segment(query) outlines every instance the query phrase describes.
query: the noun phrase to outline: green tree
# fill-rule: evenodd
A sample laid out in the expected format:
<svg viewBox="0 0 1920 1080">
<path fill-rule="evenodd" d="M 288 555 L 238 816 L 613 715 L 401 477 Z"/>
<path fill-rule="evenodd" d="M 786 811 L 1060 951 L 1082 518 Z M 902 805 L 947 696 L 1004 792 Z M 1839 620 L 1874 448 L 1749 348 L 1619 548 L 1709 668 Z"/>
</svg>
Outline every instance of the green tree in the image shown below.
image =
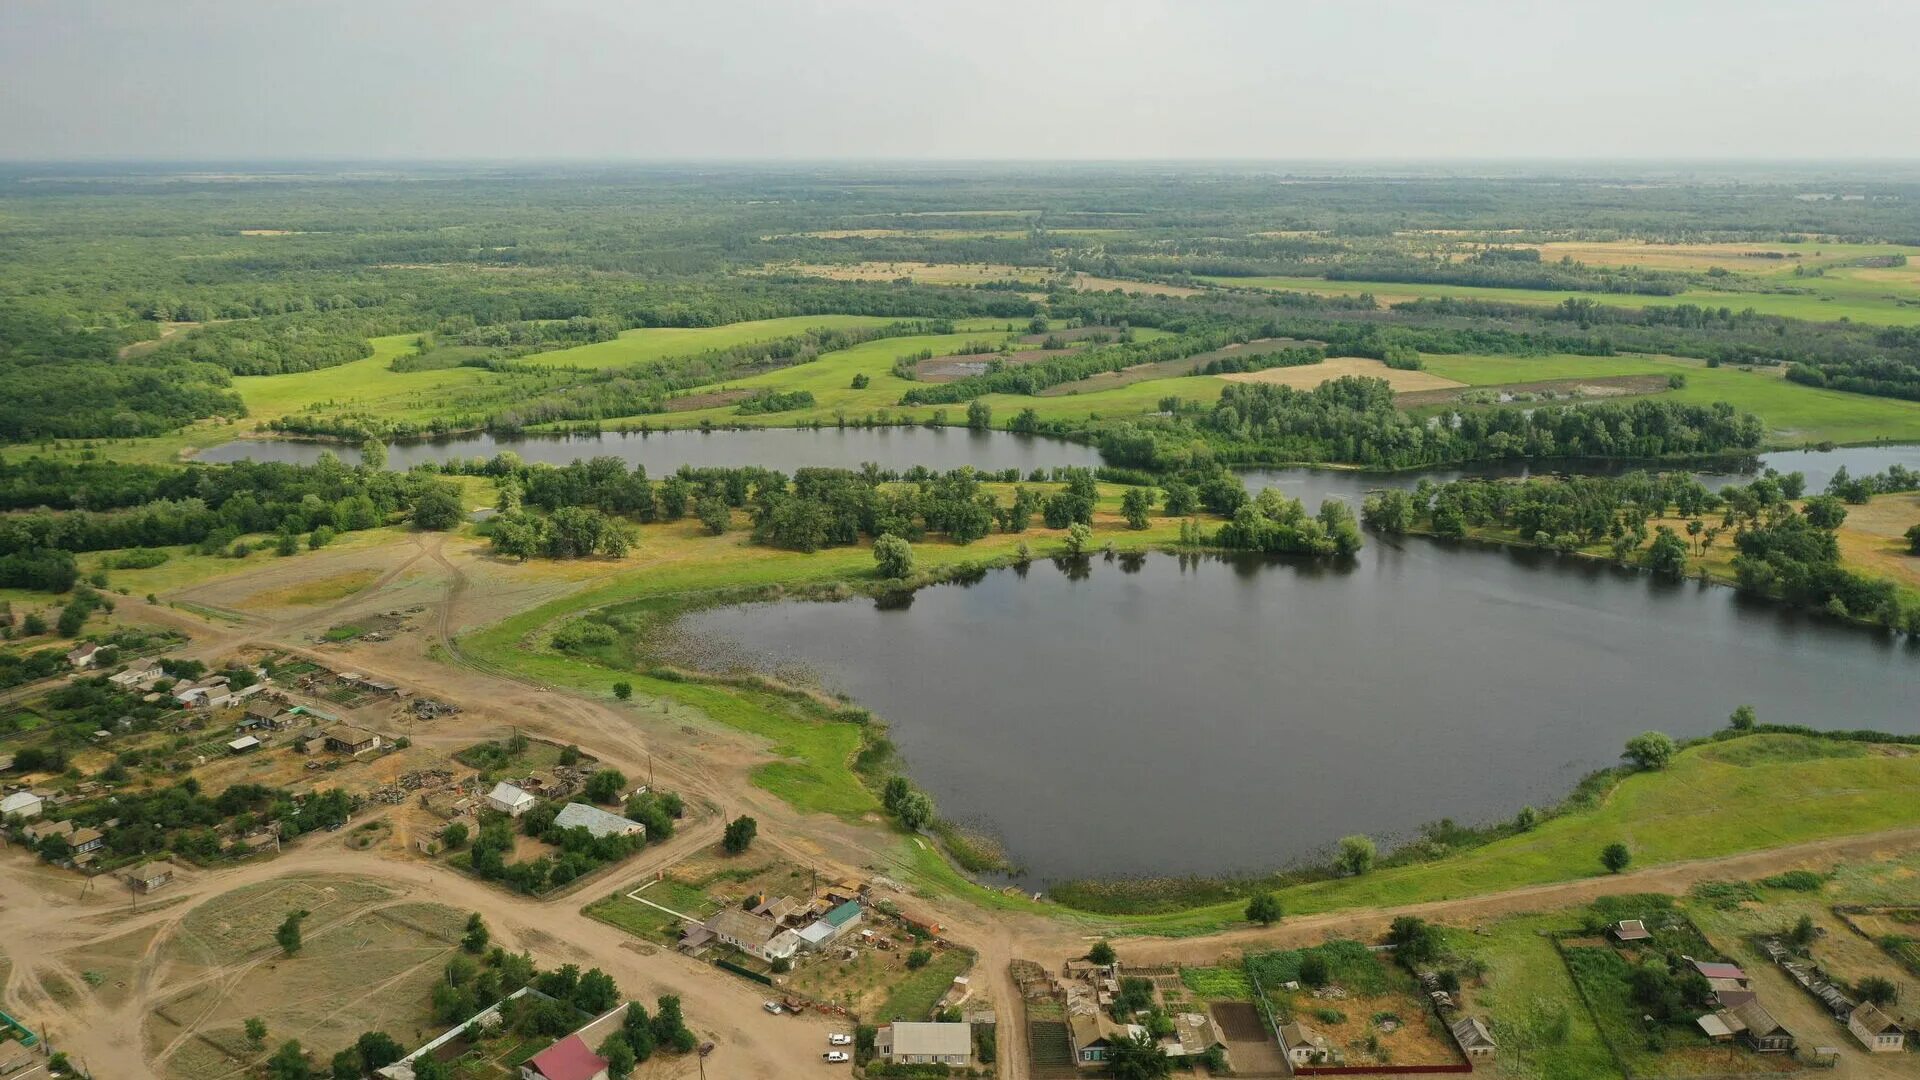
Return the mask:
<svg viewBox="0 0 1920 1080">
<path fill-rule="evenodd" d="M 627 783 L 627 778 L 620 771 L 613 769 L 602 769 L 592 774 L 583 787 L 582 792 L 593 803 L 608 804 L 618 801 Z"/>
<path fill-rule="evenodd" d="M 1153 489 L 1141 487 L 1129 487 L 1123 495 L 1121 507 L 1122 513 L 1130 528 L 1138 530 L 1146 529 L 1149 525 L 1149 515 L 1156 498 Z"/>
<path fill-rule="evenodd" d="M 1656 531 L 1655 539 L 1645 553 L 1645 564 L 1657 575 L 1676 580 L 1685 576 L 1688 563 L 1688 552 L 1686 543 L 1672 529 L 1661 525 Z"/>
<path fill-rule="evenodd" d="M 1119 1041 L 1110 1048 L 1107 1061 L 1109 1071 L 1114 1080 L 1164 1080 L 1172 1074 L 1172 1063 L 1158 1043 L 1147 1032 L 1137 1032 Z"/>
<path fill-rule="evenodd" d="M 935 807 L 931 797 L 921 790 L 915 789 L 906 793 L 896 806 L 895 811 L 901 822 L 908 829 L 916 832 L 927 827 L 933 823 L 935 816 Z"/>
<path fill-rule="evenodd" d="M 851 380 L 851 388 L 857 390 L 867 389 L 870 384 L 870 377 L 865 373 L 856 373 Z"/>
<path fill-rule="evenodd" d="M 1809 947 L 1813 942 L 1817 935 L 1816 927 L 1810 915 L 1802 914 L 1790 932 L 1789 936 L 1793 944 L 1802 949 Z"/>
<path fill-rule="evenodd" d="M 1736 707 L 1730 717 L 1730 725 L 1734 730 L 1743 731 L 1750 731 L 1756 726 L 1757 716 L 1754 707 L 1745 703 Z"/>
<path fill-rule="evenodd" d="M 883 533 L 874 540 L 873 555 L 878 571 L 883 578 L 896 580 L 908 578 L 914 572 L 914 556 L 909 542 L 891 533 Z"/>
<path fill-rule="evenodd" d="M 1371 838 L 1364 835 L 1351 835 L 1340 839 L 1335 862 L 1336 868 L 1343 873 L 1355 876 L 1367 873 L 1372 867 L 1377 855 L 1377 846 Z"/>
<path fill-rule="evenodd" d="M 1317 950 L 1311 950 L 1302 955 L 1298 968 L 1299 979 L 1305 985 L 1316 988 L 1325 986 L 1331 978 L 1330 966 L 1325 956 Z"/>
<path fill-rule="evenodd" d="M 628 700 L 632 697 L 633 689 L 631 683 L 624 681 L 616 681 L 612 686 L 613 695 L 619 700 L 624 701 Z"/>
<path fill-rule="evenodd" d="M 918 970 L 930 962 L 933 954 L 928 948 L 917 948 L 910 951 L 905 958 L 906 967 L 910 970 Z"/>
<path fill-rule="evenodd" d="M 461 502 L 459 489 L 452 483 L 444 481 L 432 481 L 425 484 L 414 499 L 412 519 L 417 528 L 433 531 L 443 531 L 455 528 L 465 520 L 466 514 Z"/>
<path fill-rule="evenodd" d="M 386 444 L 377 438 L 369 438 L 362 443 L 360 448 L 362 464 L 367 467 L 374 470 L 385 470 L 388 463 L 388 452 Z"/>
<path fill-rule="evenodd" d="M 1521 832 L 1530 831 L 1537 827 L 1540 817 L 1538 811 L 1531 806 L 1523 806 L 1514 818 L 1514 827 Z"/>
<path fill-rule="evenodd" d="M 757 822 L 753 817 L 743 815 L 731 821 L 726 825 L 723 835 L 723 849 L 730 854 L 739 854 L 747 851 L 757 834 Z"/>
<path fill-rule="evenodd" d="M 696 501 L 695 512 L 697 517 L 710 534 L 716 536 L 724 534 L 731 525 L 731 510 L 726 501 L 718 496 L 707 496 Z"/>
<path fill-rule="evenodd" d="M 244 1022 L 244 1029 L 247 1040 L 253 1046 L 257 1048 L 263 1046 L 268 1030 L 266 1023 L 260 1017 L 248 1017 Z"/>
<path fill-rule="evenodd" d="M 1091 546 L 1093 539 L 1093 529 L 1088 525 L 1077 521 L 1067 526 L 1065 541 L 1066 554 L 1075 557 L 1083 555 Z"/>
<path fill-rule="evenodd" d="M 478 955 L 485 952 L 490 942 L 490 932 L 483 918 L 478 912 L 470 913 L 461 942 L 463 950 L 469 954 Z"/>
<path fill-rule="evenodd" d="M 630 1075 L 637 1063 L 635 1052 L 622 1032 L 616 1032 L 609 1035 L 602 1042 L 597 1051 L 600 1057 L 606 1060 L 608 1073 L 617 1080 L 623 1080 Z"/>
<path fill-rule="evenodd" d="M 1631 853 L 1627 845 L 1621 842 L 1609 843 L 1602 851 L 1600 858 L 1603 866 L 1611 873 L 1617 874 L 1623 872 L 1631 862 Z"/>
<path fill-rule="evenodd" d="M 297 910 L 288 913 L 276 932 L 275 939 L 285 955 L 290 957 L 298 953 L 302 946 L 301 923 L 308 913 L 303 910 Z"/>
<path fill-rule="evenodd" d="M 365 1066 L 358 1051 L 353 1047 L 348 1047 L 336 1052 L 331 1061 L 331 1075 L 334 1080 L 363 1080 L 368 1070 Z"/>
<path fill-rule="evenodd" d="M 313 1080 L 311 1069 L 307 1063 L 302 1047 L 297 1040 L 289 1040 L 281 1045 L 269 1059 L 266 1065 L 268 1077 L 272 1080 Z"/>
<path fill-rule="evenodd" d="M 1422 964 L 1430 961 L 1438 955 L 1441 945 L 1439 932 L 1434 926 L 1415 916 L 1399 916 L 1392 921 L 1387 938 L 1388 943 L 1394 946 L 1397 958 L 1410 965 Z"/>
<path fill-rule="evenodd" d="M 299 539 L 297 533 L 289 529 L 283 529 L 278 535 L 276 541 L 276 553 L 283 557 L 295 555 L 299 549 Z"/>
<path fill-rule="evenodd" d="M 982 399 L 976 398 L 968 402 L 967 413 L 967 425 L 969 429 L 977 431 L 987 430 L 991 427 L 992 411 L 991 406 Z"/>
<path fill-rule="evenodd" d="M 1888 1006 L 1896 1003 L 1899 996 L 1898 986 L 1891 980 L 1879 975 L 1869 975 L 1859 979 L 1855 986 L 1856 994 L 1864 1001 L 1876 1006 Z"/>
<path fill-rule="evenodd" d="M 365 1068 L 369 1070 L 379 1069 L 398 1061 L 406 1055 L 406 1051 L 395 1039 L 380 1031 L 364 1032 L 356 1041 L 355 1048 Z"/>
<path fill-rule="evenodd" d="M 1633 737 L 1627 742 L 1623 755 L 1638 768 L 1644 770 L 1663 770 L 1671 761 L 1679 748 L 1671 737 L 1658 731 L 1649 731 Z"/>
<path fill-rule="evenodd" d="M 468 827 L 463 822 L 452 822 L 441 832 L 441 840 L 444 847 L 450 850 L 457 849 L 465 845 L 469 835 Z"/>
<path fill-rule="evenodd" d="M 1111 965 L 1116 959 L 1115 951 L 1109 942 L 1104 939 L 1095 943 L 1089 951 L 1086 957 L 1090 962 L 1100 965 Z"/>
<path fill-rule="evenodd" d="M 1255 894 L 1248 902 L 1245 913 L 1247 920 L 1265 925 L 1270 925 L 1282 918 L 1282 906 L 1275 894 L 1264 890 Z"/>
<path fill-rule="evenodd" d="M 335 537 L 335 530 L 329 525 L 319 525 L 314 527 L 308 538 L 308 546 L 310 550 L 317 550 L 329 544 Z"/>
</svg>

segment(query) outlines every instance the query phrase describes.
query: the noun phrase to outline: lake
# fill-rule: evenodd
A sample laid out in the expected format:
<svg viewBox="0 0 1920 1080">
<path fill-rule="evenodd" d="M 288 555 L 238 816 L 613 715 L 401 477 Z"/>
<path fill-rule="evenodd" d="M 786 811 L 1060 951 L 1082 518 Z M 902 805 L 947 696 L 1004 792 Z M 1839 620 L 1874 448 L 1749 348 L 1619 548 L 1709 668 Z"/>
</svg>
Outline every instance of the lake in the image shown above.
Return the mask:
<svg viewBox="0 0 1920 1080">
<path fill-rule="evenodd" d="M 968 465 L 984 470 L 1020 469 L 1024 473 L 1039 467 L 1100 465 L 1099 453 L 1093 447 L 1061 440 L 998 431 L 978 432 L 962 428 L 893 427 L 864 429 L 747 429 L 707 432 L 691 431 L 507 438 L 485 434 L 388 446 L 389 468 L 404 470 L 421 463 L 491 457 L 502 451 L 512 451 L 526 461 L 563 465 L 578 459 L 609 455 L 646 468 L 649 476 L 664 476 L 684 465 L 696 467 L 764 466 L 789 472 L 801 467 L 859 468 L 866 462 L 904 469 L 920 464 L 939 472 Z M 211 463 L 252 460 L 311 464 L 329 450 L 351 465 L 361 460 L 357 448 L 315 441 L 268 439 L 240 439 L 203 450 L 195 459 Z"/>
<path fill-rule="evenodd" d="M 1560 799 L 1584 774 L 1617 761 L 1625 739 L 1651 727 L 1685 738 L 1721 728 L 1736 704 L 1753 702 L 1765 722 L 1920 731 L 1913 698 L 1920 650 L 1715 587 L 1668 583 L 1587 560 L 1375 537 L 1352 564 L 1160 555 L 993 571 L 976 584 L 926 588 L 904 609 L 882 609 L 870 600 L 757 604 L 695 613 L 682 621 L 681 657 L 806 675 L 884 717 L 910 771 L 948 816 L 998 835 L 1030 888 L 1072 878 L 1262 870 L 1325 853 L 1338 837 L 1355 832 L 1402 839 L 1427 820 L 1487 821 Z"/>
<path fill-rule="evenodd" d="M 968 465 L 984 470 L 1101 465 L 1095 448 L 1062 440 L 997 431 L 976 432 L 961 428 L 900 427 L 867 429 L 749 429 L 706 432 L 690 431 L 506 438 L 485 434 L 389 445 L 389 468 L 404 470 L 420 463 L 485 458 L 510 450 L 526 461 L 563 465 L 582 458 L 614 456 L 658 478 L 686 465 L 697 467 L 762 465 L 787 471 L 809 466 L 857 469 L 869 461 L 901 471 L 919 464 L 940 471 Z M 1369 489 L 1414 486 L 1423 475 L 1442 483 L 1470 475 L 1525 475 L 1532 471 L 1621 471 L 1642 465 L 1581 461 L 1536 463 L 1510 462 L 1413 472 L 1383 473 L 1302 468 L 1246 470 L 1249 487 L 1277 487 L 1315 506 L 1320 498 L 1336 495 L 1358 503 Z M 1713 487 L 1749 480 L 1764 466 L 1806 474 L 1809 492 L 1819 492 L 1840 466 L 1857 475 L 1883 471 L 1893 463 L 1920 470 L 1920 444 L 1760 454 L 1737 470 L 1701 472 L 1702 479 Z M 252 460 L 311 464 L 330 451 L 352 465 L 361 459 L 356 447 L 318 441 L 252 438 L 235 440 L 199 451 L 195 460 L 212 463 Z"/>
</svg>

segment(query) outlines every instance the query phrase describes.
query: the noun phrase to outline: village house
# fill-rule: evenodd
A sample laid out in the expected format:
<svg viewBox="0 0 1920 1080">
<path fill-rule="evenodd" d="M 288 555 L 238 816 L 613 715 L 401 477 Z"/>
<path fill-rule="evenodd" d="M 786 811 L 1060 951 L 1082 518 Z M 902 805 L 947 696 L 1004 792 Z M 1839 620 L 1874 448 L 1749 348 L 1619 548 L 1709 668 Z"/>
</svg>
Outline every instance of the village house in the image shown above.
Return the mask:
<svg viewBox="0 0 1920 1080">
<path fill-rule="evenodd" d="M 716 913 L 703 927 L 715 938 L 748 954 L 767 961 L 792 958 L 801 940 L 796 932 L 781 929 L 776 922 L 741 909 L 731 907 Z"/>
<path fill-rule="evenodd" d="M 896 1022 L 879 1028 L 875 1038 L 875 1054 L 890 1064 L 938 1064 L 959 1069 L 971 1068 L 973 1050 L 971 1026 L 963 1023 L 913 1022 Z"/>
<path fill-rule="evenodd" d="M 863 917 L 863 910 L 857 901 L 848 901 L 831 909 L 822 917 L 798 932 L 803 945 L 810 949 L 821 949 L 858 925 Z"/>
<path fill-rule="evenodd" d="M 519 1077 L 523 1080 L 608 1080 L 608 1062 L 593 1051 L 577 1033 L 561 1039 L 520 1066 Z"/>
<path fill-rule="evenodd" d="M 1898 1052 L 1904 1048 L 1904 1030 L 1871 1003 L 1859 1005 L 1847 1018 L 1847 1027 L 1870 1053 Z"/>
<path fill-rule="evenodd" d="M 121 671 L 109 676 L 109 683 L 120 688 L 146 690 L 165 676 L 157 660 L 150 658 L 146 658 L 132 662 Z"/>
<path fill-rule="evenodd" d="M 536 801 L 533 795 L 511 784 L 501 781 L 486 795 L 486 803 L 490 808 L 517 818 L 533 807 Z"/>
<path fill-rule="evenodd" d="M 75 827 L 71 821 L 63 820 L 42 820 L 26 826 L 24 831 L 28 840 L 36 844 L 51 836 L 71 837 Z"/>
<path fill-rule="evenodd" d="M 278 703 L 268 700 L 259 700 L 249 704 L 241 719 L 236 725 L 236 730 L 244 732 L 251 731 L 276 731 L 288 725 L 292 718 Z"/>
<path fill-rule="evenodd" d="M 1463 1017 L 1451 1025 L 1450 1030 L 1457 1044 L 1470 1061 L 1491 1058 L 1497 1052 L 1497 1045 L 1488 1028 L 1479 1018 Z"/>
<path fill-rule="evenodd" d="M 1279 1033 L 1283 1050 L 1289 1062 L 1295 1066 L 1330 1063 L 1336 1061 L 1336 1052 L 1325 1036 L 1301 1023 L 1296 1021 L 1281 1026 Z"/>
<path fill-rule="evenodd" d="M 122 877 L 135 892 L 150 893 L 170 883 L 173 878 L 173 869 L 169 864 L 158 862 L 149 862 L 123 872 Z"/>
<path fill-rule="evenodd" d="M 1795 1037 L 1781 1025 L 1756 999 L 1732 1008 L 1721 1009 L 1714 1014 L 1727 1029 L 1756 1052 L 1767 1053 L 1790 1053 L 1796 1045 Z"/>
<path fill-rule="evenodd" d="M 355 757 L 379 750 L 383 744 L 379 734 L 349 725 L 342 724 L 326 730 L 324 734 L 325 747 L 329 751 L 348 754 Z"/>
<path fill-rule="evenodd" d="M 91 828 L 83 828 L 75 831 L 67 838 L 73 855 L 83 855 L 96 851 L 104 845 L 104 835 L 101 831 Z"/>
<path fill-rule="evenodd" d="M 44 801 L 30 790 L 22 790 L 10 794 L 0 800 L 0 821 L 17 818 L 22 819 L 37 817 L 43 812 Z"/>
<path fill-rule="evenodd" d="M 86 669 L 93 666 L 99 649 L 99 645 L 92 643 L 84 643 L 69 651 L 66 655 L 66 661 L 76 669 Z"/>
<path fill-rule="evenodd" d="M 1204 1013 L 1196 1012 L 1184 1012 L 1173 1015 L 1174 1035 L 1160 1040 L 1159 1046 L 1169 1058 L 1196 1058 L 1203 1057 L 1214 1049 L 1225 1050 L 1225 1044 L 1219 1037 L 1211 1017 Z"/>
<path fill-rule="evenodd" d="M 642 824 L 591 805 L 576 802 L 565 805 L 554 818 L 553 825 L 561 829 L 584 828 L 595 838 L 644 834 L 645 829 Z"/>
</svg>

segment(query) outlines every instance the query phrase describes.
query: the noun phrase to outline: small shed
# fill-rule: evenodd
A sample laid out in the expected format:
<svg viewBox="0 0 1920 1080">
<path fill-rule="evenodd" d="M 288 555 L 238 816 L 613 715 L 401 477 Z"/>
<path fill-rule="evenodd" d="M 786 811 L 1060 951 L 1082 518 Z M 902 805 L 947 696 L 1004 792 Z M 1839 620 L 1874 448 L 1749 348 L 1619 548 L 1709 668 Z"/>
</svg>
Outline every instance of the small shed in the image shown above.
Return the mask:
<svg viewBox="0 0 1920 1080">
<path fill-rule="evenodd" d="M 1610 928 L 1610 934 L 1620 943 L 1633 943 L 1651 940 L 1652 934 L 1647 929 L 1643 920 L 1634 919 L 1630 920 L 1622 920 Z"/>
<path fill-rule="evenodd" d="M 173 869 L 169 864 L 160 862 L 152 862 L 142 864 L 124 872 L 122 877 L 135 892 L 150 893 L 170 883 L 173 879 Z"/>
<path fill-rule="evenodd" d="M 1462 1052 L 1471 1060 L 1490 1058 L 1497 1052 L 1497 1045 L 1486 1025 L 1477 1017 L 1464 1017 L 1451 1024 L 1451 1031 Z"/>
<path fill-rule="evenodd" d="M 231 753 L 238 754 L 248 753 L 259 748 L 262 744 L 256 737 L 249 735 L 234 739 L 226 744 Z"/>
</svg>

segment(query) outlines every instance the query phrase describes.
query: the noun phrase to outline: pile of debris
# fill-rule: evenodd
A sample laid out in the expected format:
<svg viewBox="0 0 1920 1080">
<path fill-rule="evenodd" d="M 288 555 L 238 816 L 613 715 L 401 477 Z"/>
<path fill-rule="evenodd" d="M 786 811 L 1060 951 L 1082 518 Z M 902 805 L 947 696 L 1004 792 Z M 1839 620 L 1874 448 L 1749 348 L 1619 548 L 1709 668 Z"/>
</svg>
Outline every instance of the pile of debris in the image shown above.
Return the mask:
<svg viewBox="0 0 1920 1080">
<path fill-rule="evenodd" d="M 406 801 L 410 793 L 425 789 L 429 790 L 441 788 L 453 781 L 453 773 L 445 770 L 419 770 L 406 773 L 399 777 L 395 784 L 381 787 L 370 793 L 369 799 L 387 805 L 398 805 Z"/>
<path fill-rule="evenodd" d="M 461 711 L 459 706 L 435 699 L 422 697 L 412 700 L 411 707 L 415 719 L 426 720 L 457 714 Z"/>
<path fill-rule="evenodd" d="M 1845 1022 L 1856 1007 L 1856 1003 L 1813 962 L 1795 957 L 1778 938 L 1759 938 L 1758 943 L 1762 950 L 1799 985 L 1823 1004 L 1837 1021 Z"/>
</svg>

